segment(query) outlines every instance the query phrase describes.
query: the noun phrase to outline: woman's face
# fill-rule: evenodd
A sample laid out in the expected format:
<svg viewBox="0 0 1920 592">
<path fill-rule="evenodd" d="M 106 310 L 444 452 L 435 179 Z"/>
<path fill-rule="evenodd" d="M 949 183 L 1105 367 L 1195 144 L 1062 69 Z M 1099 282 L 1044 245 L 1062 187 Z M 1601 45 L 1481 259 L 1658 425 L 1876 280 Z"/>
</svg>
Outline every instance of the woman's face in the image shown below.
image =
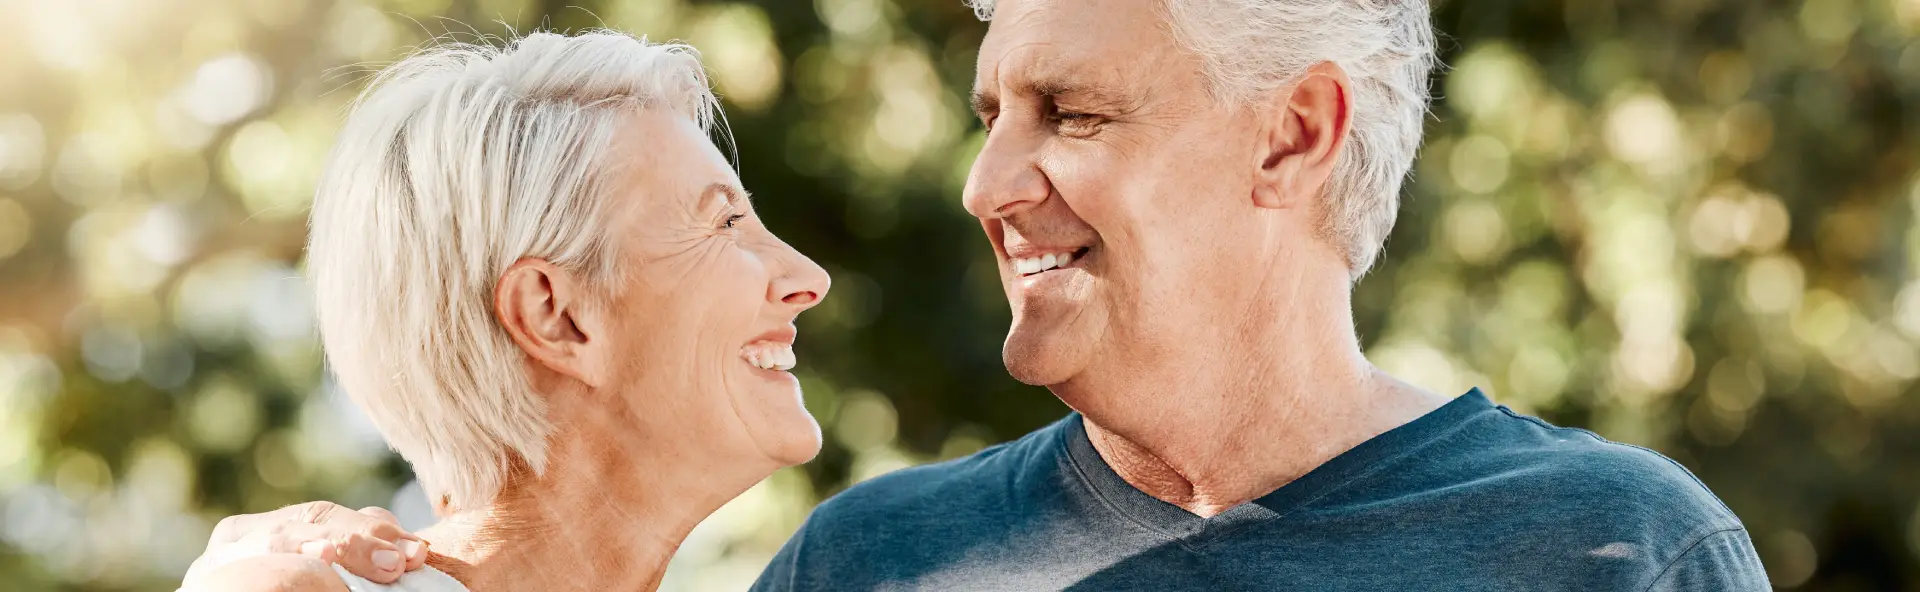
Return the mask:
<svg viewBox="0 0 1920 592">
<path fill-rule="evenodd" d="M 607 306 L 586 318 L 588 339 L 601 339 L 602 392 L 618 393 L 650 441 L 656 435 L 731 459 L 764 457 L 782 466 L 805 462 L 817 454 L 821 444 L 819 426 L 803 406 L 798 380 L 786 370 L 794 366 L 795 317 L 825 297 L 830 281 L 823 269 L 772 234 L 762 223 L 735 174 L 703 131 L 684 118 L 647 110 L 628 118 L 615 139 L 612 158 L 619 170 L 612 182 L 607 222 L 623 284 L 612 290 Z"/>
</svg>

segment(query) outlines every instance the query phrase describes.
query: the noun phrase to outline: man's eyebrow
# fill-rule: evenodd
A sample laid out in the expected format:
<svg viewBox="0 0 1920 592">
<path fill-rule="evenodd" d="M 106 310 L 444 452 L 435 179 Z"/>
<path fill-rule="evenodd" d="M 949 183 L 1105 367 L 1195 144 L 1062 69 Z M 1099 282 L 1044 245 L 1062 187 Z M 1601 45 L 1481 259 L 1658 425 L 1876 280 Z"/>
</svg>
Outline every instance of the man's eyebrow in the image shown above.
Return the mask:
<svg viewBox="0 0 1920 592">
<path fill-rule="evenodd" d="M 1024 91 L 1036 96 L 1047 97 L 1070 96 L 1098 102 L 1120 103 L 1126 94 L 1119 89 L 1108 84 L 1055 78 L 1042 78 L 1034 81 L 1025 86 Z"/>
<path fill-rule="evenodd" d="M 1078 97 L 1097 102 L 1119 104 L 1125 102 L 1126 93 L 1110 85 L 1052 78 L 1045 78 L 1027 82 L 1018 86 L 1020 94 L 1048 98 L 1066 96 Z M 1000 106 L 999 96 L 977 88 L 971 94 L 969 101 L 975 114 L 984 114 L 997 111 Z"/>
<path fill-rule="evenodd" d="M 976 88 L 972 92 L 970 96 L 970 104 L 972 109 L 975 114 L 985 114 L 997 111 L 999 107 L 999 100 L 997 96 Z"/>
</svg>

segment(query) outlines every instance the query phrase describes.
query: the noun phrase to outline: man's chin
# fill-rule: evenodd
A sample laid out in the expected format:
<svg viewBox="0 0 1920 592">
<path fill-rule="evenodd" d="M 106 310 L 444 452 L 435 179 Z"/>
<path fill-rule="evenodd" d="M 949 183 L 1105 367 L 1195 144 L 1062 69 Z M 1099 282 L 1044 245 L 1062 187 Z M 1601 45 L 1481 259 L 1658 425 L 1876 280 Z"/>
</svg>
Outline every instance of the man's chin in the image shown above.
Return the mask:
<svg viewBox="0 0 1920 592">
<path fill-rule="evenodd" d="M 1023 383 L 1036 386 L 1048 386 L 1066 382 L 1079 372 L 1084 364 L 1083 357 L 1075 354 L 1081 350 L 1076 347 L 1054 346 L 1041 339 L 1024 338 L 1017 333 L 1010 335 L 1003 349 L 1003 361 L 1010 375 L 1015 379 Z"/>
</svg>

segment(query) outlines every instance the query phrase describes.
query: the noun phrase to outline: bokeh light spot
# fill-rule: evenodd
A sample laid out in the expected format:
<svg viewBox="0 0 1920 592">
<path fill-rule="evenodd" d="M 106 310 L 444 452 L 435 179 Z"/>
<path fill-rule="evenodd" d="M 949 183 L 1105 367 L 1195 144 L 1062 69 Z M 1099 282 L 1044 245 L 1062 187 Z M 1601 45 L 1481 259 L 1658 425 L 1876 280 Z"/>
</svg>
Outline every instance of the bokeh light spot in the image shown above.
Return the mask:
<svg viewBox="0 0 1920 592">
<path fill-rule="evenodd" d="M 271 71 L 253 56 L 242 53 L 232 53 L 211 59 L 199 66 L 190 80 L 177 91 L 174 98 L 188 115 L 207 125 L 218 126 L 239 120 L 265 103 L 271 90 Z"/>
<path fill-rule="evenodd" d="M 897 435 L 898 419 L 895 409 L 885 397 L 874 391 L 861 389 L 850 391 L 846 393 L 833 429 L 837 441 L 850 450 L 857 451 L 873 450 L 891 443 Z"/>
<path fill-rule="evenodd" d="M 785 61 L 773 40 L 771 24 L 763 10 L 750 4 L 726 4 L 703 11 L 693 27 L 689 37 L 700 50 L 702 59 L 712 71 L 720 94 L 728 103 L 748 111 L 759 111 L 767 107 L 777 96 L 781 82 L 781 66 Z"/>
<path fill-rule="evenodd" d="M 1804 272 L 1799 264 L 1791 258 L 1779 255 L 1771 255 L 1753 259 L 1745 267 L 1741 275 L 1741 290 L 1742 302 L 1753 312 L 1764 314 L 1779 314 L 1793 309 L 1799 305 L 1804 284 Z"/>
<path fill-rule="evenodd" d="M 1771 150 L 1774 133 L 1772 115 L 1764 105 L 1756 102 L 1743 102 L 1728 109 L 1716 123 L 1715 132 L 1722 153 L 1735 162 L 1742 163 L 1753 162 L 1765 156 Z"/>
<path fill-rule="evenodd" d="M 17 190 L 27 186 L 37 179 L 43 166 L 46 141 L 43 128 L 37 119 L 26 113 L 0 114 L 0 190 Z"/>
<path fill-rule="evenodd" d="M 882 6 L 878 0 L 815 0 L 814 4 L 816 12 L 824 23 L 837 35 L 851 37 L 862 37 L 880 23 Z"/>
<path fill-rule="evenodd" d="M 1669 172 L 1679 168 L 1683 144 L 1682 129 L 1672 108 L 1662 97 L 1649 93 L 1639 93 L 1631 96 L 1614 107 L 1607 115 L 1605 135 L 1606 144 L 1617 158 L 1652 172 Z"/>
<path fill-rule="evenodd" d="M 1743 97 L 1751 87 L 1753 74 L 1751 66 L 1743 53 L 1729 50 L 1722 50 L 1710 53 L 1702 59 L 1699 71 L 1701 85 L 1707 96 L 1720 103 L 1730 103 Z"/>
<path fill-rule="evenodd" d="M 32 228 L 31 219 L 23 206 L 15 200 L 0 197 L 0 260 L 6 259 L 19 252 L 30 241 Z"/>
<path fill-rule="evenodd" d="M 1761 541 L 1761 549 L 1769 578 L 1775 586 L 1786 588 L 1796 587 L 1806 582 L 1813 574 L 1819 562 L 1817 551 L 1811 541 L 1803 534 L 1795 530 L 1782 530 Z"/>
<path fill-rule="evenodd" d="M 69 448 L 57 453 L 53 465 L 52 485 L 68 499 L 79 501 L 85 501 L 109 489 L 112 484 L 111 471 L 103 458 L 89 451 L 73 448 Z"/>
<path fill-rule="evenodd" d="M 205 384 L 189 403 L 185 416 L 188 432 L 208 451 L 231 453 L 245 450 L 261 427 L 262 413 L 258 399 L 247 392 L 241 384 L 228 377 L 218 377 Z"/>
<path fill-rule="evenodd" d="M 1492 261 L 1503 253 L 1507 240 L 1507 226 L 1499 210 L 1485 200 L 1474 199 L 1462 201 L 1450 206 L 1443 220 L 1447 241 L 1454 253 L 1467 263 L 1480 264 Z"/>
<path fill-rule="evenodd" d="M 1500 188 L 1508 180 L 1511 154 L 1507 147 L 1498 140 L 1484 135 L 1473 135 L 1455 144 L 1449 158 L 1449 171 L 1454 182 L 1464 190 L 1475 193 L 1490 193 Z"/>
</svg>

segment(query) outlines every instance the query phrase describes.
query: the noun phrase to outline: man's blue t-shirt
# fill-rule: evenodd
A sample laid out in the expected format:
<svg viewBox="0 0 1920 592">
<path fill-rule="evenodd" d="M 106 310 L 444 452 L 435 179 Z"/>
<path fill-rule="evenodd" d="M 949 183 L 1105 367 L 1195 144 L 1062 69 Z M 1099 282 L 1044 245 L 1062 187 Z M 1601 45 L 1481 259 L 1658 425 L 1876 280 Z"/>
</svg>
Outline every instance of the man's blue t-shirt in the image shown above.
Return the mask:
<svg viewBox="0 0 1920 592">
<path fill-rule="evenodd" d="M 1134 489 L 1112 470 L 1092 447 L 1077 413 L 1023 438 L 958 460 L 903 470 L 859 484 L 823 503 L 774 559 L 753 590 L 1704 590 L 1768 590 L 1768 581 L 1741 521 L 1686 470 L 1652 451 L 1608 441 L 1583 430 L 1560 428 L 1493 404 L 1476 389 L 1419 419 L 1371 439 L 1268 495 L 1203 519 Z"/>
</svg>

